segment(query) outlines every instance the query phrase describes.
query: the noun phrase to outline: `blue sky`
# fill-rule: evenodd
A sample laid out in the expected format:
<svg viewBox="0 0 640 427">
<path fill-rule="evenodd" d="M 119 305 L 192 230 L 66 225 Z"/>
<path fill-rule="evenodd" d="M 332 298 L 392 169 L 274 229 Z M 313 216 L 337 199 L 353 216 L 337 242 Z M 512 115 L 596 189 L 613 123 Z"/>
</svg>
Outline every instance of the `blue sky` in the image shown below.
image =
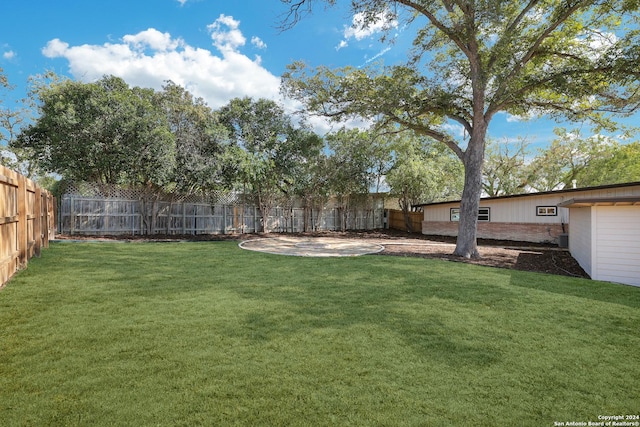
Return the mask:
<svg viewBox="0 0 640 427">
<path fill-rule="evenodd" d="M 2 9 L 4 17 L 0 33 L 0 66 L 15 89 L 4 95 L 6 107 L 11 107 L 12 100 L 25 96 L 28 77 L 49 70 L 83 81 L 95 80 L 106 74 L 121 76 L 131 85 L 160 88 L 164 81 L 171 80 L 206 100 L 211 107 L 218 108 L 233 98 L 245 96 L 271 98 L 279 101 L 279 80 L 287 65 L 296 60 L 303 60 L 312 65 L 345 66 L 361 66 L 373 60 L 381 60 L 388 65 L 404 59 L 411 42 L 411 32 L 398 29 L 394 45 L 383 45 L 378 41 L 379 31 L 374 28 L 365 33 L 352 29 L 353 18 L 346 9 L 317 7 L 313 13 L 292 29 L 282 32 L 276 27 L 287 6 L 277 0 L 113 0 L 100 2 L 93 0 L 5 0 Z M 500 114 L 492 122 L 489 133 L 491 137 L 501 140 L 526 137 L 534 147 L 552 141 L 555 123 L 543 120 L 524 122 L 515 120 L 505 114 Z M 320 133 L 328 129 L 317 120 L 316 125 Z M 290 101 L 284 101 L 285 107 L 294 108 Z"/>
</svg>

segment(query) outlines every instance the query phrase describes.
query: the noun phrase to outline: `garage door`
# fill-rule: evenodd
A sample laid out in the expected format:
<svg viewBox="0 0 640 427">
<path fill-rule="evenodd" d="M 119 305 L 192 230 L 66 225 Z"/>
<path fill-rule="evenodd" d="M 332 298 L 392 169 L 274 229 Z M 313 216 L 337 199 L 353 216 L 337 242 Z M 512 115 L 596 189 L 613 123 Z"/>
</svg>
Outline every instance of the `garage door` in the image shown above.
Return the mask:
<svg viewBox="0 0 640 427">
<path fill-rule="evenodd" d="M 593 241 L 593 264 L 592 279 L 610 281 L 640 286 L 640 206 L 635 206 L 593 206 L 594 214 L 592 218 L 595 228 L 595 235 Z"/>
</svg>

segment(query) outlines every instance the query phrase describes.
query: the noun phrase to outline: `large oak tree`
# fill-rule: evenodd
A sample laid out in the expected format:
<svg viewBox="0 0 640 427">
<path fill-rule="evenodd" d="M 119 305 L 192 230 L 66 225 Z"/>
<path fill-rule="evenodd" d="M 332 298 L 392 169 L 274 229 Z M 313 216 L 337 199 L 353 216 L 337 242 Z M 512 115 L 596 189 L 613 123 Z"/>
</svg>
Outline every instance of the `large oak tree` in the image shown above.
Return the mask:
<svg viewBox="0 0 640 427">
<path fill-rule="evenodd" d="M 167 117 L 169 128 L 175 140 L 175 168 L 173 180 L 177 191 L 185 194 L 202 193 L 223 189 L 229 178 L 225 175 L 227 162 L 225 158 L 228 153 L 228 132 L 220 122 L 217 113 L 206 104 L 203 99 L 195 97 L 182 87 L 168 80 L 159 96 L 161 105 Z"/>
<path fill-rule="evenodd" d="M 482 173 L 487 131 L 492 120 L 500 112 L 518 115 L 544 115 L 576 121 L 590 121 L 599 126 L 612 127 L 609 114 L 628 114 L 636 110 L 640 101 L 640 13 L 640 2 L 629 0 L 507 0 L 352 0 L 351 11 L 360 15 L 363 27 L 381 20 L 409 21 L 416 29 L 413 47 L 405 64 L 382 67 L 330 69 L 324 66 L 312 69 L 302 63 L 293 63 L 283 78 L 282 88 L 286 95 L 303 101 L 310 112 L 340 119 L 350 116 L 376 118 L 395 123 L 437 140 L 449 147 L 462 161 L 465 167 L 465 182 L 461 205 L 459 230 L 455 254 L 465 257 L 479 257 L 476 240 L 477 211 L 482 190 Z M 283 25 L 293 25 L 317 3 L 335 5 L 338 0 L 281 0 L 289 6 L 289 13 Z M 452 123 L 462 126 L 467 137 L 459 138 L 450 131 Z"/>
<path fill-rule="evenodd" d="M 131 89 L 120 77 L 106 76 L 96 82 L 86 83 L 63 80 L 39 87 L 36 94 L 39 100 L 37 120 L 22 130 L 14 145 L 19 148 L 26 148 L 33 151 L 35 158 L 44 169 L 70 179 L 108 184 L 152 184 L 158 186 L 166 185 L 171 179 L 175 162 L 174 139 L 169 129 L 165 113 L 160 109 L 156 94 L 153 90 L 135 87 Z"/>
</svg>

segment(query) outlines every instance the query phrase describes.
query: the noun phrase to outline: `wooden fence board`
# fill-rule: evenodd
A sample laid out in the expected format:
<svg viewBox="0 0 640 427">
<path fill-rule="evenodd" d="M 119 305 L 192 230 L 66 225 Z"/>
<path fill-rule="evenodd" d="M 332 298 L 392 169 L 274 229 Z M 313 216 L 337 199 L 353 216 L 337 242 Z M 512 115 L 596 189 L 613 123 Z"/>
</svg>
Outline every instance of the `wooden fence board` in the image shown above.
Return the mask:
<svg viewBox="0 0 640 427">
<path fill-rule="evenodd" d="M 54 211 L 55 204 L 52 195 L 25 177 L 3 166 L 0 166 L 0 286 L 4 285 L 18 269 L 26 267 L 29 260 L 34 256 L 39 256 L 42 248 L 48 247 L 49 240 L 53 238 L 55 228 Z"/>
<path fill-rule="evenodd" d="M 408 213 L 411 226 L 411 230 L 408 231 L 403 212 L 400 210 L 388 210 L 388 227 L 391 229 L 421 233 L 422 231 L 423 212 L 410 212 Z"/>
</svg>

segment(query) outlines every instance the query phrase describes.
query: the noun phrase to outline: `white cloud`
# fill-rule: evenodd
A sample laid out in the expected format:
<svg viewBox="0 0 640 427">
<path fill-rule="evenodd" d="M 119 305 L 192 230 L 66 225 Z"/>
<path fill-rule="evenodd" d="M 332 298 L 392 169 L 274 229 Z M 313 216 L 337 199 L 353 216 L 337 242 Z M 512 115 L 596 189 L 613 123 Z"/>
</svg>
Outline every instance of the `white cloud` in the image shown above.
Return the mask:
<svg viewBox="0 0 640 427">
<path fill-rule="evenodd" d="M 352 20 L 352 24 L 349 28 L 345 26 L 344 35 L 345 41 L 354 38 L 357 40 L 361 40 L 368 37 L 391 28 L 395 28 L 399 25 L 396 19 L 388 19 L 387 13 L 383 12 L 377 18 L 374 22 L 365 23 L 365 17 L 363 13 L 359 13 L 355 14 Z"/>
<path fill-rule="evenodd" d="M 302 109 L 300 102 L 280 97 L 280 78 L 261 66 L 261 57 L 250 58 L 238 50 L 247 42 L 240 30 L 240 22 L 222 14 L 216 21 L 207 27 L 217 52 L 189 45 L 183 40 L 151 28 L 136 34 L 123 36 L 120 42 L 106 43 L 102 45 L 84 45 L 72 46 L 59 39 L 50 40 L 42 50 L 43 55 L 50 58 L 62 58 L 68 60 L 70 74 L 80 81 L 95 81 L 105 75 L 114 75 L 122 78 L 132 86 L 149 87 L 159 90 L 168 79 L 182 86 L 198 97 L 202 97 L 211 108 L 219 108 L 235 97 L 268 98 L 280 103 L 287 112 L 291 114 Z M 331 124 L 323 117 L 310 117 L 309 122 L 317 133 L 322 135 L 339 125 Z M 349 127 L 365 127 L 366 123 L 354 121 L 344 124 Z M 254 37 L 250 41 L 259 48 L 261 39 Z"/>
<path fill-rule="evenodd" d="M 189 0 L 177 0 L 180 4 L 181 6 L 185 6 L 183 5 Z"/>
<path fill-rule="evenodd" d="M 47 57 L 52 58 L 65 55 L 63 54 L 69 49 L 69 44 L 61 41 L 62 40 L 55 38 L 57 39 L 50 40 L 47 44 L 42 50 L 43 55 Z"/>
<path fill-rule="evenodd" d="M 239 28 L 240 22 L 229 16 L 221 15 L 218 19 L 208 27 L 213 44 L 218 52 L 188 45 L 185 41 L 152 28 L 133 35 L 126 35 L 118 42 L 99 45 L 84 45 L 72 46 L 59 39 L 50 40 L 42 50 L 43 55 L 50 58 L 65 58 L 69 63 L 69 70 L 74 78 L 84 81 L 92 81 L 111 74 L 122 78 L 131 85 L 160 89 L 166 80 L 170 80 L 184 87 L 195 95 L 204 98 L 212 108 L 218 108 L 233 98 L 247 96 L 280 100 L 279 91 L 280 79 L 261 66 L 259 57 L 252 60 L 238 50 L 247 42 Z"/>
<path fill-rule="evenodd" d="M 353 16 L 351 27 L 344 26 L 343 38 L 335 48 L 338 51 L 343 48 L 348 46 L 348 41 L 352 39 L 359 41 L 390 29 L 398 27 L 398 21 L 394 18 L 390 18 L 390 14 L 387 12 L 381 12 L 375 19 L 369 22 L 365 22 L 365 17 L 363 13 L 358 13 Z M 389 51 L 391 49 L 385 49 L 373 58 L 367 61 L 367 63 Z"/>
<path fill-rule="evenodd" d="M 122 40 L 127 44 L 134 47 L 138 50 L 144 49 L 147 47 L 152 50 L 163 51 L 175 50 L 184 43 L 180 39 L 174 41 L 169 33 L 162 33 L 155 29 L 151 28 L 134 35 L 125 35 Z"/>
<path fill-rule="evenodd" d="M 535 108 L 531 107 L 527 112 L 519 115 L 515 115 L 510 113 L 500 113 L 502 114 L 506 114 L 506 120 L 508 123 L 521 122 L 526 122 L 531 121 L 544 116 L 545 115 L 545 111 Z"/>
<path fill-rule="evenodd" d="M 465 139 L 468 135 L 465 129 L 461 124 L 452 122 L 448 122 L 441 125 L 442 130 L 450 134 L 456 138 Z"/>
<path fill-rule="evenodd" d="M 10 50 L 3 53 L 3 58 L 9 60 L 15 58 L 16 54 L 14 51 Z"/>
<path fill-rule="evenodd" d="M 515 115 L 508 113 L 506 115 L 506 120 L 509 124 L 510 123 L 525 121 L 527 120 L 527 117 Z"/>
<path fill-rule="evenodd" d="M 590 60 L 595 61 L 597 60 L 607 53 L 609 49 L 613 48 L 619 40 L 617 36 L 613 33 L 600 31 L 600 30 L 590 31 L 585 40 L 578 40 L 579 50 L 584 50 L 586 55 Z"/>
<path fill-rule="evenodd" d="M 261 49 L 266 49 L 267 47 L 266 43 L 263 40 L 256 36 L 255 36 L 251 38 L 251 42 L 256 48 Z"/>
<path fill-rule="evenodd" d="M 239 29 L 240 21 L 235 20 L 232 16 L 228 16 L 221 14 L 219 18 L 213 23 L 207 26 L 215 47 L 222 51 L 233 51 L 244 45 L 247 41 Z"/>
<path fill-rule="evenodd" d="M 317 134 L 323 136 L 328 133 L 337 131 L 342 128 L 353 129 L 359 129 L 364 130 L 369 128 L 374 125 L 374 121 L 361 118 L 350 118 L 339 122 L 335 122 L 321 116 L 314 115 L 307 118 L 307 122 Z M 286 106 L 284 110 L 288 110 Z"/>
</svg>

